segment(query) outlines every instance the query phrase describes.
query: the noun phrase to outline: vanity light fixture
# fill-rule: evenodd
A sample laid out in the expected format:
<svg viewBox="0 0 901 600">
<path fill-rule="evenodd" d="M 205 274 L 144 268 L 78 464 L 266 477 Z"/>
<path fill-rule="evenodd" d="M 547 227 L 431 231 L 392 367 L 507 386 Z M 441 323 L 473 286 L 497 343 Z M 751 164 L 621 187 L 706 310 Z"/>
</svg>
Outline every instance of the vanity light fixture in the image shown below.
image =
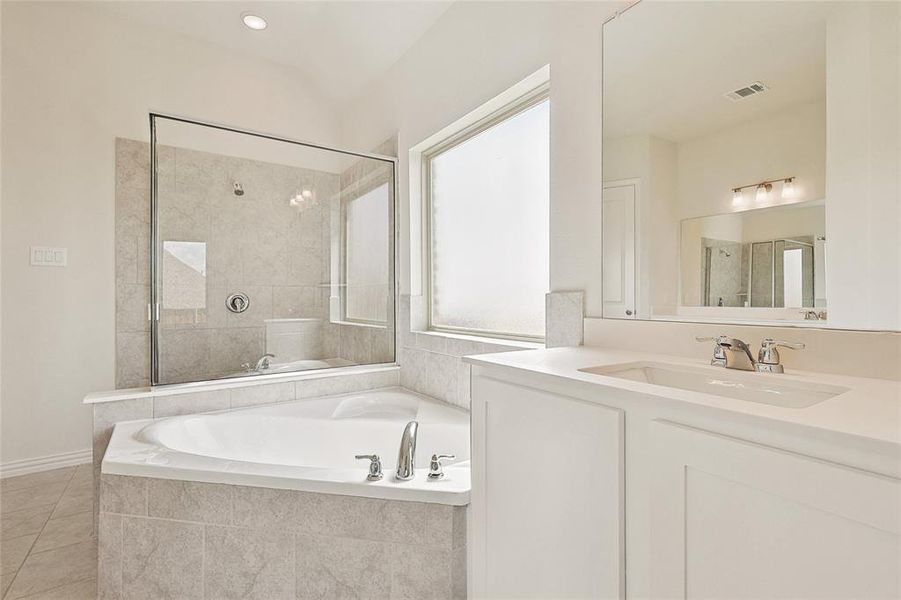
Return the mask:
<svg viewBox="0 0 901 600">
<path fill-rule="evenodd" d="M 744 197 L 743 190 L 750 188 L 755 188 L 755 201 L 758 203 L 767 203 L 771 198 L 771 193 L 773 189 L 773 183 L 782 183 L 781 198 L 786 200 L 794 197 L 794 187 L 793 182 L 796 177 L 788 177 L 779 179 L 763 181 L 758 183 L 750 184 L 738 187 L 732 189 L 732 205 L 738 206 L 744 203 Z"/>
<path fill-rule="evenodd" d="M 784 180 L 781 194 L 783 199 L 790 199 L 794 197 L 794 191 L 793 178 L 789 178 Z"/>
<path fill-rule="evenodd" d="M 261 16 L 249 13 L 242 14 L 242 20 L 245 26 L 253 30 L 265 30 L 268 24 L 265 19 Z"/>
</svg>

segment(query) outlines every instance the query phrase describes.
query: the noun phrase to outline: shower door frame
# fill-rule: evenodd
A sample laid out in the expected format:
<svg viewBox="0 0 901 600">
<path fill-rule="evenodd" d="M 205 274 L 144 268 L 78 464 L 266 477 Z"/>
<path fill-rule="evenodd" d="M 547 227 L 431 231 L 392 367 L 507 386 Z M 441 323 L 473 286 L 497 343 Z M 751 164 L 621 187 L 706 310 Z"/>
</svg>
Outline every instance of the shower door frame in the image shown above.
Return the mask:
<svg viewBox="0 0 901 600">
<path fill-rule="evenodd" d="M 151 282 L 149 314 L 151 325 L 150 348 L 150 387 L 195 385 L 214 380 L 200 380 L 182 383 L 159 383 L 159 357 L 161 270 L 159 251 L 160 245 L 159 209 L 157 171 L 157 120 L 161 119 L 220 130 L 314 149 L 385 162 L 391 164 L 392 201 L 388 203 L 390 225 L 388 250 L 389 262 L 389 276 L 388 287 L 390 291 L 388 313 L 391 317 L 392 345 L 394 360 L 390 364 L 397 364 L 397 301 L 398 289 L 396 276 L 399 258 L 397 241 L 398 225 L 397 214 L 398 196 L 398 158 L 381 154 L 352 150 L 285 137 L 266 132 L 240 128 L 219 123 L 162 112 L 150 111 L 149 115 L 150 133 L 150 205 L 151 217 L 150 266 Z M 245 381 L 275 377 L 285 378 L 286 373 L 277 373 L 215 379 L 216 382 Z M 328 367 L 328 369 L 344 369 L 352 367 Z M 326 369 L 317 369 L 309 372 L 319 372 Z M 295 374 L 309 371 L 294 371 Z"/>
</svg>

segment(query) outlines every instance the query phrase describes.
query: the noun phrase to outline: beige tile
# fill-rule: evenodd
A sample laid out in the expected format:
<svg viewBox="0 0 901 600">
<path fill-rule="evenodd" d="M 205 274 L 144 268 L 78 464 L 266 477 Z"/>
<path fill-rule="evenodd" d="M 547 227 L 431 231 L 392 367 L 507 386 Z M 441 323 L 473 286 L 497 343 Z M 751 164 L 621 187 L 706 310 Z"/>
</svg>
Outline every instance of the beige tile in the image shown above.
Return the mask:
<svg viewBox="0 0 901 600">
<path fill-rule="evenodd" d="M 57 518 L 82 512 L 92 510 L 94 497 L 92 478 L 84 479 L 73 479 L 63 494 L 52 513 L 52 518 Z"/>
<path fill-rule="evenodd" d="M 97 584 L 96 579 L 93 578 L 69 584 L 47 591 L 24 597 L 24 600 L 96 600 L 97 596 Z"/>
<path fill-rule="evenodd" d="M 116 138 L 116 178 L 117 188 L 129 188 L 150 189 L 150 147 L 148 143 L 122 138 Z"/>
<path fill-rule="evenodd" d="M 122 594 L 123 517 L 119 515 L 101 513 L 98 531 L 98 564 L 97 577 L 98 597 L 102 599 L 120 598 Z"/>
<path fill-rule="evenodd" d="M 295 382 L 295 395 L 299 399 L 341 394 L 364 390 L 396 386 L 400 384 L 399 369 L 391 369 L 373 373 L 338 375 L 305 380 Z"/>
<path fill-rule="evenodd" d="M 66 480 L 58 483 L 46 483 L 31 487 L 3 493 L 0 499 L 0 513 L 4 514 L 38 506 L 52 506 L 58 501 L 66 487 Z"/>
<path fill-rule="evenodd" d="M 118 332 L 116 336 L 116 385 L 118 389 L 125 388 L 140 387 L 149 385 L 150 373 L 150 332 L 131 331 L 133 332 Z"/>
<path fill-rule="evenodd" d="M 8 589 L 12 583 L 14 579 L 17 574 L 17 571 L 12 571 L 8 573 L 0 573 L 0 598 L 4 597 Z"/>
<path fill-rule="evenodd" d="M 204 560 L 204 582 L 206 598 L 219 599 L 256 599 L 263 600 L 294 599 L 294 538 L 292 534 L 274 530 L 258 531 L 229 527 L 207 526 L 205 531 Z"/>
<path fill-rule="evenodd" d="M 150 286 L 144 285 L 119 283 L 116 287 L 116 332 L 137 331 L 150 331 L 148 308 L 150 301 Z"/>
<path fill-rule="evenodd" d="M 0 540 L 10 539 L 30 534 L 35 534 L 39 533 L 49 518 L 53 510 L 53 506 L 38 506 L 4 514 L 0 522 L 0 528 L 2 528 L 2 532 L 0 532 Z"/>
<path fill-rule="evenodd" d="M 164 383 L 169 383 L 193 381 L 205 379 L 211 368 L 211 347 L 213 335 L 213 330 L 195 330 L 165 330 L 160 332 L 159 342 L 160 372 L 160 380 Z"/>
<path fill-rule="evenodd" d="M 101 478 L 100 505 L 101 512 L 137 515 L 148 515 L 148 505 L 147 478 L 103 474 Z"/>
<path fill-rule="evenodd" d="M 212 391 L 192 393 L 158 397 L 153 400 L 154 418 L 209 412 L 228 409 L 229 405 L 229 394 L 227 390 L 216 390 Z"/>
<path fill-rule="evenodd" d="M 583 331 L 583 292 L 579 291 L 572 292 L 551 292 L 547 294 L 545 299 L 546 325 L 546 346 L 550 348 L 554 347 L 577 346 L 582 345 Z"/>
<path fill-rule="evenodd" d="M 66 467 L 63 468 L 7 478 L 0 480 L 0 495 L 8 492 L 42 485 L 63 483 L 68 482 L 71 477 L 75 473 L 76 467 Z"/>
<path fill-rule="evenodd" d="M 265 342 L 265 335 L 263 327 L 250 327 L 248 328 L 231 328 L 215 330 L 211 349 L 210 364 L 213 373 L 223 375 L 241 371 L 241 365 L 245 363 L 253 365 L 264 354 Z"/>
<path fill-rule="evenodd" d="M 49 520 L 41 532 L 31 552 L 39 552 L 90 540 L 93 536 L 93 512 L 83 512 Z"/>
<path fill-rule="evenodd" d="M 7 573 L 14 572 L 18 570 L 28 555 L 32 547 L 34 542 L 37 538 L 37 534 L 30 534 L 13 538 L 4 538 L 0 544 L 0 572 Z"/>
<path fill-rule="evenodd" d="M 146 518 L 125 517 L 123 521 L 122 594 L 124 598 L 169 598 L 183 600 L 202 598 L 203 525 Z"/>
<path fill-rule="evenodd" d="M 83 463 L 85 464 L 78 465 L 74 474 L 69 483 L 70 488 L 79 484 L 92 481 L 93 472 L 91 463 Z"/>
<path fill-rule="evenodd" d="M 427 522 L 433 515 L 429 504 L 417 502 L 404 502 L 349 496 L 296 492 L 296 531 L 301 534 L 347 537 L 377 541 L 401 541 L 412 544 L 422 545 L 435 542 L 427 529 Z M 450 546 L 450 532 L 441 543 Z M 442 518 L 449 519 L 451 515 L 442 513 Z M 450 530 L 449 523 L 443 526 Z"/>
<path fill-rule="evenodd" d="M 158 479 L 148 479 L 148 514 L 152 517 L 194 521 L 215 524 L 228 524 L 231 520 L 232 486 L 216 484 Z"/>
<path fill-rule="evenodd" d="M 297 589 L 297 598 L 307 600 L 355 598 L 389 598 L 391 589 L 390 557 L 388 544 L 356 539 L 298 535 L 296 541 L 297 563 L 296 567 Z"/>
<path fill-rule="evenodd" d="M 244 527 L 281 529 L 289 530 L 294 527 L 298 498 L 303 497 L 303 493 L 285 490 L 244 486 L 233 486 L 233 511 L 232 524 Z"/>
<path fill-rule="evenodd" d="M 284 383 L 278 383 L 237 388 L 231 390 L 231 407 L 236 408 L 256 405 L 290 401 L 295 399 L 295 387 L 293 382 L 286 382 Z"/>
<path fill-rule="evenodd" d="M 95 539 L 84 542 L 29 555 L 15 579 L 7 595 L 7 599 L 15 599 L 54 589 L 69 584 L 93 578 L 96 572 L 97 556 L 97 548 Z"/>
<path fill-rule="evenodd" d="M 391 551 L 391 598 L 415 600 L 445 600 L 453 596 L 453 589 L 451 575 L 453 571 L 453 556 L 451 550 L 405 545 L 394 545 Z"/>
</svg>

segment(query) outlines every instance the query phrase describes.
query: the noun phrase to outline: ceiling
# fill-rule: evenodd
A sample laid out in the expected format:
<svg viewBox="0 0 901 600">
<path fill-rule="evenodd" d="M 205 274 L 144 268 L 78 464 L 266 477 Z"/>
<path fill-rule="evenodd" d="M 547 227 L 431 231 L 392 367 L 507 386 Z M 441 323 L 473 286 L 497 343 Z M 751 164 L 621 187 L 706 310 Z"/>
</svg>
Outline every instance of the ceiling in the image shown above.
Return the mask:
<svg viewBox="0 0 901 600">
<path fill-rule="evenodd" d="M 181 34 L 244 54 L 295 68 L 327 99 L 342 103 L 356 97 L 367 84 L 390 68 L 448 9 L 452 2 L 376 1 L 286 2 L 126 1 L 98 2 L 97 7 L 125 20 L 166 31 Z M 253 31 L 243 25 L 241 18 L 247 12 L 263 16 L 269 25 L 264 31 Z"/>
<path fill-rule="evenodd" d="M 609 138 L 649 134 L 676 142 L 708 135 L 721 129 L 796 105 L 825 98 L 825 46 L 828 3 L 816 2 L 641 2 L 604 27 L 604 137 Z M 759 80 L 769 86 L 770 91 L 736 102 L 729 101 L 723 94 Z"/>
</svg>

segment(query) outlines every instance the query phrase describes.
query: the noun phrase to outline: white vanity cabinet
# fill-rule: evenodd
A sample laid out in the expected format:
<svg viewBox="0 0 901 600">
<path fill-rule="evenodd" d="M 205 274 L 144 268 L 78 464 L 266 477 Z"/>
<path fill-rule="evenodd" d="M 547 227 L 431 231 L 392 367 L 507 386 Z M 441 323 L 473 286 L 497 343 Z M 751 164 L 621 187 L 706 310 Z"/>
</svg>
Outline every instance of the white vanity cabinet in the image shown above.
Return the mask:
<svg viewBox="0 0 901 600">
<path fill-rule="evenodd" d="M 901 561 L 901 484 L 895 479 L 668 422 L 655 421 L 649 424 L 652 445 L 650 515 L 650 594 L 652 598 L 806 598 L 899 598 L 899 565 Z"/>
<path fill-rule="evenodd" d="M 617 409 L 532 389 L 486 377 L 472 378 L 472 401 L 471 590 L 473 598 L 617 598 L 623 596 L 624 576 L 623 545 L 623 412 Z"/>
<path fill-rule="evenodd" d="M 862 463 L 887 467 L 881 474 L 860 468 L 863 444 L 833 445 L 833 438 L 806 430 L 785 429 L 774 423 L 635 392 L 501 367 L 475 366 L 472 378 L 472 471 L 470 561 L 471 598 L 650 598 L 654 599 L 901 598 L 901 481 L 896 477 L 901 455 L 881 445 Z"/>
</svg>

